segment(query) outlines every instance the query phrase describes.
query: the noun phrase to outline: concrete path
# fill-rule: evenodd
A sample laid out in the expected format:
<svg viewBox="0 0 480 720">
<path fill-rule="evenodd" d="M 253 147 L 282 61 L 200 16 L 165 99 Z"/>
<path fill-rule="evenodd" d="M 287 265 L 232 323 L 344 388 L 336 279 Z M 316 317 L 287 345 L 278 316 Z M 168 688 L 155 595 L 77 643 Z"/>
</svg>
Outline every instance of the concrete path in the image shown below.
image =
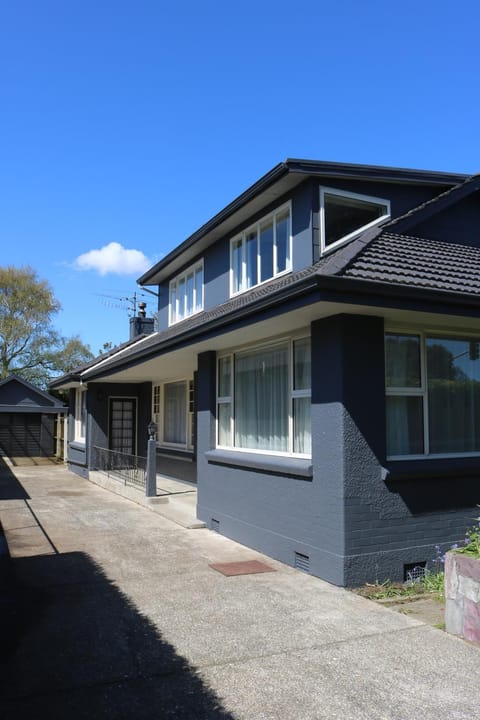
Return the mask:
<svg viewBox="0 0 480 720">
<path fill-rule="evenodd" d="M 205 529 L 185 529 L 158 514 L 70 474 L 61 467 L 29 467 L 4 470 L 0 474 L 0 516 L 10 548 L 16 588 L 0 577 L 1 653 L 5 662 L 1 675 L 0 716 L 3 720 L 30 718 L 97 719 L 325 720 L 472 720 L 480 717 L 480 650 L 441 631 L 273 561 Z M 255 559 L 267 563 L 275 572 L 227 577 L 210 568 L 208 564 Z"/>
</svg>

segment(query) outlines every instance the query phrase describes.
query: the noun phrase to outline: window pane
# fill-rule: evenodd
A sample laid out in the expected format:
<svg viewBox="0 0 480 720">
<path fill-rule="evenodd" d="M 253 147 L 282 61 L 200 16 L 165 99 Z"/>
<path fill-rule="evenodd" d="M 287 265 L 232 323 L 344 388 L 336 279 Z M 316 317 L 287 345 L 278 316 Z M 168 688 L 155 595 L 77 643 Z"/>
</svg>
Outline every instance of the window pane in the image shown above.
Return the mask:
<svg viewBox="0 0 480 720">
<path fill-rule="evenodd" d="M 311 401 L 310 397 L 302 397 L 300 398 L 294 398 L 293 402 L 294 416 L 294 452 L 307 454 L 311 454 Z"/>
<path fill-rule="evenodd" d="M 272 277 L 273 277 L 273 221 L 271 220 L 260 225 L 260 258 L 261 268 L 260 270 L 262 282 Z"/>
<path fill-rule="evenodd" d="M 386 383 L 387 387 L 421 387 L 420 352 L 420 336 L 412 335 L 387 334 L 385 341 L 386 365 Z"/>
<path fill-rule="evenodd" d="M 289 264 L 289 250 L 290 228 L 290 218 L 289 211 L 286 211 L 276 216 L 276 236 L 277 258 L 277 263 L 276 272 L 278 273 L 286 270 Z"/>
<path fill-rule="evenodd" d="M 246 283 L 247 287 L 252 287 L 258 283 L 258 278 L 257 257 L 258 251 L 257 234 L 256 230 L 247 234 L 246 239 Z"/>
<path fill-rule="evenodd" d="M 185 278 L 181 278 L 178 283 L 178 292 L 177 315 L 177 319 L 179 320 L 183 319 L 184 315 L 185 299 Z"/>
<path fill-rule="evenodd" d="M 193 314 L 193 309 L 194 307 L 193 302 L 194 280 L 194 274 L 192 273 L 187 276 L 186 285 L 186 316 Z"/>
<path fill-rule="evenodd" d="M 294 342 L 294 390 L 301 390 L 310 389 L 311 385 L 311 359 L 310 338 L 305 338 Z"/>
<path fill-rule="evenodd" d="M 225 357 L 219 359 L 218 368 L 218 397 L 231 397 L 231 357 Z"/>
<path fill-rule="evenodd" d="M 176 306 L 177 300 L 176 285 L 172 285 L 170 289 L 170 312 L 171 322 L 175 322 L 177 318 L 177 310 Z"/>
<path fill-rule="evenodd" d="M 235 428 L 235 443 L 236 447 L 281 451 L 288 451 L 288 408 L 289 404 L 288 381 L 288 346 L 280 346 L 275 348 L 238 355 L 235 364 L 235 401 L 236 405 Z"/>
<path fill-rule="evenodd" d="M 242 288 L 242 239 L 237 239 L 232 244 L 232 269 L 233 273 L 232 286 L 232 292 L 239 292 Z"/>
<path fill-rule="evenodd" d="M 346 197 L 333 194 L 325 193 L 324 198 L 325 230 L 325 245 L 327 246 L 338 240 L 387 214 L 388 208 L 386 204 L 376 203 L 354 198 Z"/>
<path fill-rule="evenodd" d="M 184 382 L 167 383 L 164 387 L 164 441 L 172 443 L 186 444 L 186 383 Z"/>
<path fill-rule="evenodd" d="M 475 452 L 480 450 L 480 365 L 478 343 L 474 341 L 457 339 L 428 338 L 426 342 L 429 410 L 429 437 L 431 453 L 446 453 Z"/>
<path fill-rule="evenodd" d="M 218 406 L 218 444 L 221 445 L 231 447 L 232 445 L 231 422 L 231 403 L 220 403 Z"/>
<path fill-rule="evenodd" d="M 195 310 L 200 311 L 203 306 L 203 268 L 198 268 L 195 272 Z"/>
<path fill-rule="evenodd" d="M 424 450 L 423 433 L 423 397 L 414 397 L 399 396 L 395 397 L 387 397 L 386 407 L 387 413 L 387 454 L 392 455 L 410 455 L 423 454 Z"/>
</svg>

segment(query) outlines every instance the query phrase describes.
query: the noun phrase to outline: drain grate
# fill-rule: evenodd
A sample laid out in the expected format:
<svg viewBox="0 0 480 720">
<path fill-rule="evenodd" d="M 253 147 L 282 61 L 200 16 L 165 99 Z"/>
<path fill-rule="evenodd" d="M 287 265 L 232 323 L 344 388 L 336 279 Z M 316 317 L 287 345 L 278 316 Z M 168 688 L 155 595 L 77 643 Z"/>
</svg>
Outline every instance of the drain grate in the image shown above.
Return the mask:
<svg viewBox="0 0 480 720">
<path fill-rule="evenodd" d="M 216 520 L 218 519 L 211 518 L 210 526 L 211 530 L 219 533 L 220 531 L 220 521 Z"/>
<path fill-rule="evenodd" d="M 310 558 L 306 555 L 295 551 L 294 567 L 306 573 L 310 573 Z"/>
</svg>

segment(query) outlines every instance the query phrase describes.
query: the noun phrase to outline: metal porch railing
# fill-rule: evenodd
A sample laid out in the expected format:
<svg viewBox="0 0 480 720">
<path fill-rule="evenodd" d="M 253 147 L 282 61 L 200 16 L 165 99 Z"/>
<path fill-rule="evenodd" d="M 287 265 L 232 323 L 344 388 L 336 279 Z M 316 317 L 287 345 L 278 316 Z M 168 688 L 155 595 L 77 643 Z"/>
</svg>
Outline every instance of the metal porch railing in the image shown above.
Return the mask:
<svg viewBox="0 0 480 720">
<path fill-rule="evenodd" d="M 123 483 L 126 486 L 132 486 L 145 492 L 146 485 L 146 477 L 147 457 L 133 455 L 96 446 L 93 446 L 92 463 L 92 469 L 104 473 L 108 476 Z"/>
</svg>

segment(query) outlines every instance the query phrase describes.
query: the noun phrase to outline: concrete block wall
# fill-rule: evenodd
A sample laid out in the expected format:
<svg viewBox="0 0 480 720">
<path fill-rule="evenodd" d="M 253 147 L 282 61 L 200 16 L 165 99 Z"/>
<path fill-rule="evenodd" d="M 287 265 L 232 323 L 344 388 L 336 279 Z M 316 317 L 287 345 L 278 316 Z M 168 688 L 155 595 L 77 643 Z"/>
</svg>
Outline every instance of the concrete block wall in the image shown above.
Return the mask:
<svg viewBox="0 0 480 720">
<path fill-rule="evenodd" d="M 446 599 L 445 622 L 447 632 L 460 636 L 470 641 L 480 645 L 480 560 L 469 556 L 449 551 L 446 556 L 445 567 L 445 591 Z"/>
</svg>

